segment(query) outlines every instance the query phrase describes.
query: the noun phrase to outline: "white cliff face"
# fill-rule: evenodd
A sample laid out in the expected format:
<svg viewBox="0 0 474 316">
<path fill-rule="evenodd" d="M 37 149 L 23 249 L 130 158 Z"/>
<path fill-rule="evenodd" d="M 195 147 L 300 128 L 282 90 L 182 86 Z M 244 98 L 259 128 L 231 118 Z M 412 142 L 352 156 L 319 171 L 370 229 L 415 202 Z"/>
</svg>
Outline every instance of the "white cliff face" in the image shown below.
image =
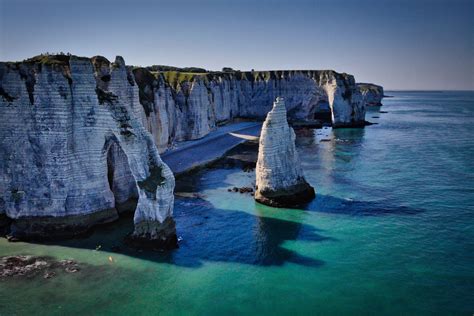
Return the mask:
<svg viewBox="0 0 474 316">
<path fill-rule="evenodd" d="M 147 123 L 145 124 L 153 135 L 160 152 L 164 151 L 174 141 L 198 139 L 206 135 L 217 126 L 238 118 L 263 119 L 271 109 L 271 105 L 277 96 L 285 98 L 290 119 L 299 120 L 313 120 L 319 112 L 330 111 L 331 123 L 336 127 L 364 126 L 365 122 L 365 105 L 355 83 L 353 76 L 332 71 L 275 71 L 253 72 L 211 73 L 195 74 L 177 82 L 168 82 L 163 74 L 157 73 L 153 75 L 145 68 L 134 70 L 135 77 L 141 89 L 140 99 L 146 108 L 152 109 L 147 114 Z M 155 96 L 150 95 L 145 97 L 150 91 L 154 91 Z M 148 81 L 142 79 L 148 76 Z"/>
<path fill-rule="evenodd" d="M 11 228 L 16 235 L 43 235 L 47 227 L 53 234 L 78 233 L 97 223 L 114 220 L 119 212 L 136 207 L 134 238 L 161 239 L 175 234 L 172 216 L 174 179 L 169 169 L 160 159 L 159 152 L 163 152 L 175 141 L 201 138 L 219 125 L 240 118 L 263 119 L 271 109 L 271 103 L 278 96 L 285 97 L 289 117 L 298 120 L 312 120 L 319 111 L 330 109 L 333 126 L 358 126 L 364 124 L 365 104 L 352 76 L 331 71 L 294 71 L 178 73 L 174 77 L 144 69 L 127 67 L 120 56 L 113 64 L 99 55 L 91 59 L 65 56 L 37 57 L 23 63 L 0 63 L 0 182 L 0 224 L 12 219 Z M 300 173 L 296 171 L 289 171 L 289 178 Z M 293 135 L 291 128 L 287 135 Z"/>
<path fill-rule="evenodd" d="M 175 98 L 177 123 L 175 135 L 175 139 L 179 141 L 185 140 L 202 138 L 210 132 L 215 126 L 215 122 L 214 107 L 210 104 L 209 92 L 205 82 L 201 78 L 196 78 L 195 80 L 183 83 L 180 85 Z"/>
<path fill-rule="evenodd" d="M 161 160 L 150 134 L 142 124 L 143 106 L 139 103 L 138 89 L 122 58 L 118 57 L 112 65 L 102 59 L 95 69 L 90 59 L 72 56 L 58 65 L 38 62 L 12 64 L 0 63 L 0 83 L 2 95 L 0 99 L 0 160 L 0 213 L 4 213 L 12 222 L 11 226 L 12 234 L 21 237 L 49 237 L 78 234 L 98 223 L 114 220 L 125 205 L 131 201 L 136 203 L 134 235 L 150 238 L 175 238 L 173 225 L 173 236 L 163 236 L 162 223 L 172 222 L 174 178 L 170 170 Z"/>
<path fill-rule="evenodd" d="M 278 97 L 274 103 L 273 108 L 268 114 L 261 131 L 257 164 L 256 167 L 256 184 L 257 188 L 255 198 L 259 202 L 273 206 L 297 206 L 307 202 L 314 197 L 314 190 L 305 180 L 298 155 L 295 146 L 295 134 L 292 128 L 288 126 L 286 108 L 282 98 Z"/>
<path fill-rule="evenodd" d="M 384 91 L 382 86 L 377 85 L 369 83 L 357 83 L 357 87 L 361 94 L 363 99 L 363 102 L 368 106 L 381 106 L 382 104 L 382 100 L 384 96 Z"/>
<path fill-rule="evenodd" d="M 328 96 L 328 101 L 331 112 L 332 125 L 335 127 L 365 126 L 365 105 L 362 101 L 362 98 L 359 91 L 356 86 L 355 81 L 353 76 L 345 74 L 337 74 L 324 72 L 320 74 L 319 81 Z"/>
<path fill-rule="evenodd" d="M 210 95 L 210 103 L 214 109 L 215 113 L 215 120 L 217 125 L 225 123 L 230 121 L 238 115 L 239 111 L 238 107 L 239 103 L 239 89 L 238 82 L 233 79 L 227 79 L 222 77 L 218 77 L 214 79 L 211 79 L 209 83 Z"/>
</svg>

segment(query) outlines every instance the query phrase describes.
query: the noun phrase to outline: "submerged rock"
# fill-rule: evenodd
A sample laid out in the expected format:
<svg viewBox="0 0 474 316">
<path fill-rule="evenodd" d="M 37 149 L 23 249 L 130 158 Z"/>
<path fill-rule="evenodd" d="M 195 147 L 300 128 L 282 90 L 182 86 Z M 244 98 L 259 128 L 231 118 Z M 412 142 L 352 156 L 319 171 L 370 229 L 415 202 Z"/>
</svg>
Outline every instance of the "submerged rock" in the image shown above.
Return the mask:
<svg viewBox="0 0 474 316">
<path fill-rule="evenodd" d="M 125 242 L 130 246 L 143 249 L 170 250 L 178 247 L 178 238 L 177 240 L 175 221 L 170 216 L 162 222 L 156 221 L 143 221 L 135 225 L 135 231 L 126 238 Z"/>
<path fill-rule="evenodd" d="M 235 186 L 232 188 L 230 188 L 226 191 L 230 192 L 234 192 L 236 193 L 238 192 L 242 194 L 245 193 L 253 193 L 254 191 L 255 190 L 251 187 L 245 187 L 247 186 L 239 187 L 235 187 Z"/>
<path fill-rule="evenodd" d="M 315 196 L 315 191 L 305 180 L 295 145 L 295 134 L 292 128 L 288 124 L 285 104 L 282 98 L 278 97 L 274 103 L 273 108 L 268 114 L 261 131 L 258 159 L 256 169 L 256 183 L 257 189 L 255 195 L 255 200 L 263 204 L 278 207 L 299 207 L 311 201 Z"/>
<path fill-rule="evenodd" d="M 16 256 L 10 256 L 0 257 L 0 281 L 2 278 L 19 277 L 34 277 L 42 274 L 44 279 L 49 279 L 53 277 L 58 273 L 62 272 L 71 273 L 75 273 L 80 271 L 79 265 L 75 260 L 69 259 L 60 260 L 60 261 L 50 257 L 41 257 L 18 255 Z"/>
</svg>

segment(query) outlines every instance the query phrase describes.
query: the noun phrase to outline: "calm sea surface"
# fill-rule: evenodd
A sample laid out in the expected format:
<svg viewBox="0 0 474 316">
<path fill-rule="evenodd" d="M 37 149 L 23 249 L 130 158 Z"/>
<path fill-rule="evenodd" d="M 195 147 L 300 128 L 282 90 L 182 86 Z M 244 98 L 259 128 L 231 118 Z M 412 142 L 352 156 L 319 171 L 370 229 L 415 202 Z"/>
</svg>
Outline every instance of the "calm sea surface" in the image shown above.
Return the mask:
<svg viewBox="0 0 474 316">
<path fill-rule="evenodd" d="M 250 195 L 227 192 L 228 187 L 251 185 L 255 174 L 244 172 L 239 168 L 220 168 L 202 171 L 189 178 L 179 189 L 200 193 L 203 198 L 177 198 L 175 212 L 178 234 L 182 239 L 179 250 L 166 254 L 141 252 L 127 250 L 117 253 L 111 250 L 132 227 L 131 218 L 123 219 L 114 225 L 101 228 L 88 238 L 49 245 L 10 243 L 0 238 L 0 255 L 22 254 L 47 255 L 60 259 L 73 258 L 88 265 L 82 271 L 45 280 L 41 277 L 28 280 L 0 281 L 0 315 L 83 314 L 137 315 L 144 314 L 183 315 L 195 314 L 208 315 L 246 314 L 259 315 L 316 315 L 321 314 L 426 315 L 441 314 L 470 315 L 474 314 L 474 92 L 387 92 L 395 97 L 385 99 L 383 108 L 369 109 L 367 120 L 380 123 L 363 129 L 339 129 L 330 132 L 330 142 L 318 142 L 318 131 L 300 134 L 297 143 L 308 181 L 317 189 L 317 197 L 306 210 L 276 209 L 256 204 Z"/>
</svg>

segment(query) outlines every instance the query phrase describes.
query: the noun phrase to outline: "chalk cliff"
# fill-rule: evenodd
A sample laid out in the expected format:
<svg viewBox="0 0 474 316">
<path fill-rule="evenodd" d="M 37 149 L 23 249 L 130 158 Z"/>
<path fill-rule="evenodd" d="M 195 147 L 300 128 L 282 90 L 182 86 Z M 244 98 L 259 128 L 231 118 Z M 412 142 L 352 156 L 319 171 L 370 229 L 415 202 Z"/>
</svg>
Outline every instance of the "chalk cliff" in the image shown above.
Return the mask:
<svg viewBox="0 0 474 316">
<path fill-rule="evenodd" d="M 368 106 L 381 106 L 382 104 L 382 100 L 384 96 L 384 91 L 382 86 L 377 85 L 370 83 L 357 83 L 357 88 L 359 89 L 361 96 L 362 94 L 363 102 Z"/>
<path fill-rule="evenodd" d="M 25 239 L 40 238 L 68 237 L 82 233 L 94 225 L 115 220 L 120 212 L 135 208 L 134 218 L 135 228 L 132 237 L 150 240 L 163 247 L 172 247 L 176 245 L 176 236 L 172 215 L 174 200 L 173 193 L 175 181 L 172 172 L 162 161 L 151 135 L 143 125 L 144 109 L 139 100 L 139 90 L 130 69 L 126 67 L 123 59 L 118 56 L 113 64 L 102 57 L 86 58 L 58 55 L 54 56 L 41 56 L 18 63 L 0 63 L 0 216 L 9 227 L 11 236 Z"/>
<path fill-rule="evenodd" d="M 140 101 L 145 106 L 146 117 L 144 123 L 152 133 L 161 153 L 174 141 L 196 139 L 204 136 L 217 126 L 237 118 L 264 119 L 276 97 L 281 96 L 285 98 L 290 119 L 305 120 L 319 118 L 318 113 L 328 113 L 328 120 L 334 127 L 357 127 L 365 125 L 365 106 L 353 76 L 332 71 L 298 71 L 206 72 L 192 73 L 177 71 L 151 71 L 145 68 L 136 68 L 133 72 L 140 88 Z"/>
<path fill-rule="evenodd" d="M 256 183 L 257 189 L 255 195 L 256 201 L 268 205 L 278 207 L 297 207 L 303 205 L 312 200 L 315 196 L 314 190 L 305 180 L 297 152 L 295 146 L 295 134 L 292 128 L 288 125 L 285 104 L 283 98 L 277 97 L 272 109 L 268 114 L 263 124 L 259 144 L 258 158 L 256 168 Z"/>
<path fill-rule="evenodd" d="M 0 62 L 0 226 L 8 226 L 12 235 L 23 238 L 66 236 L 82 233 L 93 225 L 114 220 L 120 212 L 135 208 L 135 229 L 131 240 L 153 240 L 166 245 L 174 244 L 176 239 L 174 224 L 172 218 L 174 178 L 170 170 L 160 159 L 159 153 L 165 151 L 173 142 L 201 138 L 220 125 L 236 119 L 263 119 L 271 109 L 272 102 L 278 95 L 285 98 L 289 118 L 297 120 L 311 120 L 326 112 L 329 123 L 336 127 L 365 126 L 365 103 L 353 76 L 329 70 L 317 71 L 233 71 L 211 72 L 198 68 L 128 67 L 120 56 L 112 63 L 103 57 L 86 58 L 62 55 L 47 55 L 15 63 Z"/>
</svg>

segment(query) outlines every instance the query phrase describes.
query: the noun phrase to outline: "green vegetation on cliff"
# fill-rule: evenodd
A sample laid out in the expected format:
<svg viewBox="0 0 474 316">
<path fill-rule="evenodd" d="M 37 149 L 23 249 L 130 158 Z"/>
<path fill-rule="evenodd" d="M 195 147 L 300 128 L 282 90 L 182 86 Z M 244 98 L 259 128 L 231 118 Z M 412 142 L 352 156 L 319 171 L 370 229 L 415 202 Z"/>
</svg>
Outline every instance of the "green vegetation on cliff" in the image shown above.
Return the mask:
<svg viewBox="0 0 474 316">
<path fill-rule="evenodd" d="M 69 61 L 71 56 L 73 56 L 74 55 L 61 53 L 57 54 L 50 54 L 46 53 L 48 54 L 41 54 L 24 60 L 23 62 L 28 63 L 38 64 L 45 65 L 58 65 L 69 66 Z M 84 57 L 74 56 L 75 58 L 83 60 L 89 60 L 89 58 L 88 57 Z"/>
</svg>

